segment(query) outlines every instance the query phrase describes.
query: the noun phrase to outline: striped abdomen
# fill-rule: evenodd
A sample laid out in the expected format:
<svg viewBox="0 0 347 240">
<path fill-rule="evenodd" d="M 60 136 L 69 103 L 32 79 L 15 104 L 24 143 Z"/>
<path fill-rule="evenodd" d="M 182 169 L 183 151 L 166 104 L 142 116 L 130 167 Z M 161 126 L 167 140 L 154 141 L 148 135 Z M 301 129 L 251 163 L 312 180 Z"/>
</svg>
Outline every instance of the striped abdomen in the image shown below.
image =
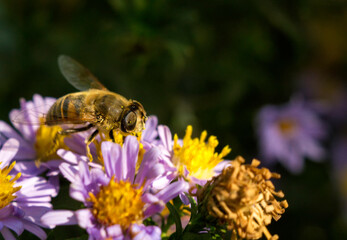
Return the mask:
<svg viewBox="0 0 347 240">
<path fill-rule="evenodd" d="M 57 100 L 51 107 L 48 112 L 46 116 L 46 124 L 49 125 L 65 124 L 67 123 L 78 124 L 87 122 L 85 108 L 85 99 L 86 93 L 82 92 L 77 93 L 69 94 L 62 97 Z"/>
</svg>

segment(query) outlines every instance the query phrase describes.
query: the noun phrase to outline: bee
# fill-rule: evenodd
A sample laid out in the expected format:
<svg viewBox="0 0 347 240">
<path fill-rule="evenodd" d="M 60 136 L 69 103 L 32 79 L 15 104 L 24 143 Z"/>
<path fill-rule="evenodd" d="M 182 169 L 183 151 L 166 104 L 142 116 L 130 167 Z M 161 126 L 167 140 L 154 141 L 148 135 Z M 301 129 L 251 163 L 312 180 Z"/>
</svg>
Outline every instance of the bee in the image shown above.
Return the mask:
<svg viewBox="0 0 347 240">
<path fill-rule="evenodd" d="M 144 130 L 147 117 L 146 112 L 141 103 L 135 100 L 131 100 L 127 99 L 121 95 L 110 91 L 104 87 L 90 71 L 71 57 L 62 54 L 58 58 L 58 65 L 62 74 L 70 84 L 81 92 L 71 93 L 57 99 L 55 103 L 51 106 L 46 115 L 45 124 L 49 126 L 68 124 L 76 125 L 85 124 L 82 127 L 68 128 L 61 131 L 57 134 L 63 135 L 67 135 L 95 128 L 94 132 L 90 136 L 86 141 L 88 155 L 90 156 L 89 144 L 94 140 L 98 133 L 107 134 L 111 140 L 115 141 L 114 136 L 114 131 L 116 131 L 124 136 L 129 135 L 136 135 L 140 133 Z"/>
</svg>

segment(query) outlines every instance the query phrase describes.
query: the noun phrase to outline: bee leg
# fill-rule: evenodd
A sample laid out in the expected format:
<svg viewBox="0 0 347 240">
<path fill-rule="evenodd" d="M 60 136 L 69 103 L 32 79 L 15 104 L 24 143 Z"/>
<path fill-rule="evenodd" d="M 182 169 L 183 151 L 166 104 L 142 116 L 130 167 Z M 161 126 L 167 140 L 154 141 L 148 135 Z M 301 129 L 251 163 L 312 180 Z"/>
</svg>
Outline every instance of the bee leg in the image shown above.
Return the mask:
<svg viewBox="0 0 347 240">
<path fill-rule="evenodd" d="M 89 125 L 79 128 L 66 129 L 59 132 L 60 135 L 66 135 L 78 132 L 80 132 L 88 130 L 93 127 L 95 126 L 93 124 L 89 124 Z"/>
<path fill-rule="evenodd" d="M 93 160 L 93 158 L 91 154 L 89 146 L 94 140 L 96 136 L 99 132 L 98 128 L 97 130 L 95 130 L 85 143 L 86 143 L 87 156 L 91 163 Z"/>
<path fill-rule="evenodd" d="M 62 136 L 68 135 L 73 133 L 85 131 L 95 126 L 93 124 L 89 124 L 89 125 L 79 128 L 66 129 L 59 132 L 54 136 L 53 142 L 53 146 L 47 154 L 47 156 L 48 156 L 54 153 L 58 150 L 59 146 L 59 138 L 60 134 Z"/>
<path fill-rule="evenodd" d="M 113 129 L 111 129 L 109 133 L 109 136 L 113 143 L 114 141 L 115 143 L 114 132 L 113 134 Z"/>
<path fill-rule="evenodd" d="M 79 128 L 75 128 L 62 130 L 60 131 L 54 136 L 53 141 L 53 146 L 47 153 L 45 158 L 53 154 L 58 150 L 59 146 L 59 136 L 63 136 L 78 132 L 85 131 L 93 127 L 94 126 L 93 124 L 89 124 L 89 125 Z M 43 159 L 38 159 L 36 165 L 38 168 L 40 164 L 40 161 Z"/>
</svg>

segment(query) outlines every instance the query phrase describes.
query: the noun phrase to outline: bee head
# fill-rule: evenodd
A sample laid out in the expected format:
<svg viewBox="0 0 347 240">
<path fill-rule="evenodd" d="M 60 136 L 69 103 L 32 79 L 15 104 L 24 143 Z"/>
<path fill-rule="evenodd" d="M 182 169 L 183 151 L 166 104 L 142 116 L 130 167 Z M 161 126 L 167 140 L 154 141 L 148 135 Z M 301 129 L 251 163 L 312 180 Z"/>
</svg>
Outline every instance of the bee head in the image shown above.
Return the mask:
<svg viewBox="0 0 347 240">
<path fill-rule="evenodd" d="M 124 133 L 139 132 L 143 131 L 144 129 L 144 125 L 147 118 L 146 113 L 141 103 L 140 103 L 136 101 L 132 101 L 131 104 L 124 109 L 121 120 L 121 129 Z"/>
</svg>

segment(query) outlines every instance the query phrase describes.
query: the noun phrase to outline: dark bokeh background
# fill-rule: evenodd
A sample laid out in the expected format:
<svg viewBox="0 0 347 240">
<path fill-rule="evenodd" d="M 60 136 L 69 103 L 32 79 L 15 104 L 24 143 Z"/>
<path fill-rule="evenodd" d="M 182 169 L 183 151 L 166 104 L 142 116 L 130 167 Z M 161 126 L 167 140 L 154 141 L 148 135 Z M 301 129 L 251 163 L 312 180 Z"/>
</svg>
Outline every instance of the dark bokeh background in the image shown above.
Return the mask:
<svg viewBox="0 0 347 240">
<path fill-rule="evenodd" d="M 347 3 L 343 0 L 287 0 L 283 1 L 267 0 L 166 1 L 162 0 L 120 0 L 98 1 L 66 0 L 15 1 L 3 0 L 0 4 L 0 119 L 8 121 L 8 114 L 11 109 L 19 107 L 19 98 L 32 99 L 33 94 L 58 97 L 76 90 L 64 80 L 58 69 L 56 59 L 59 54 L 70 55 L 85 65 L 111 90 L 140 101 L 150 115 L 157 115 L 160 123 L 168 125 L 172 131 L 182 137 L 187 124 L 193 124 L 195 137 L 204 129 L 218 137 L 221 147 L 228 144 L 233 150 L 229 158 L 242 155 L 249 160 L 258 155 L 255 120 L 256 113 L 263 105 L 285 103 L 298 91 L 317 99 L 330 99 L 338 89 L 344 88 L 347 77 Z M 280 221 L 270 226 L 270 232 L 279 234 L 280 239 L 347 239 L 347 230 L 342 212 L 343 204 L 336 184 L 330 157 L 323 163 L 306 162 L 305 172 L 294 176 L 280 166 L 272 168 L 283 176 L 276 184 L 285 192 L 290 207 Z M 324 144 L 331 148 L 332 133 Z"/>
</svg>

